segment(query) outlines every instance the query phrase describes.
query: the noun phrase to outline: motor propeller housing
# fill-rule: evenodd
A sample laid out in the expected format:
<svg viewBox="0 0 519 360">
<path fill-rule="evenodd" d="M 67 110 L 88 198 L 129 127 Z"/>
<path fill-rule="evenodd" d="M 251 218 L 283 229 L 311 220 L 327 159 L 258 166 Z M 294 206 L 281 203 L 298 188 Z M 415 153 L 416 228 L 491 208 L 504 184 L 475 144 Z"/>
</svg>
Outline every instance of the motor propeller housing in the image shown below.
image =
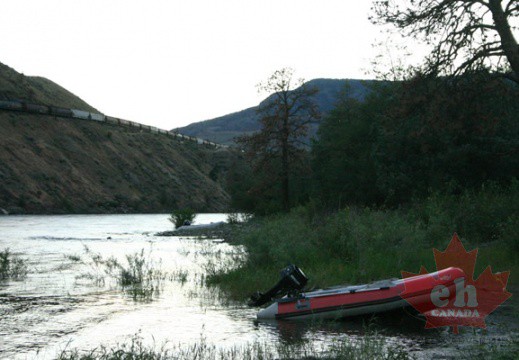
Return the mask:
<svg viewBox="0 0 519 360">
<path fill-rule="evenodd" d="M 276 285 L 266 292 L 265 293 L 257 292 L 250 297 L 249 306 L 260 306 L 270 301 L 276 297 L 281 297 L 285 295 L 295 295 L 301 291 L 307 283 L 308 279 L 302 270 L 295 265 L 291 264 L 281 271 L 281 278 Z"/>
</svg>

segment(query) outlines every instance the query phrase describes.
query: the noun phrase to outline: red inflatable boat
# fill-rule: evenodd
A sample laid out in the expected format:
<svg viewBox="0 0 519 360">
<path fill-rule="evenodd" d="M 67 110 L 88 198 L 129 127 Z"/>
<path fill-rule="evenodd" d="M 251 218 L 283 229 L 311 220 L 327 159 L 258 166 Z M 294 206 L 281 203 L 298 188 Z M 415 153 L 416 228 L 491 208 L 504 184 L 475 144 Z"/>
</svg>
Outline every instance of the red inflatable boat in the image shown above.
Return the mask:
<svg viewBox="0 0 519 360">
<path fill-rule="evenodd" d="M 447 286 L 451 291 L 455 288 L 454 279 L 466 277 L 463 271 L 457 268 L 449 268 L 425 275 L 419 275 L 404 279 L 392 279 L 379 281 L 368 284 L 351 286 L 343 286 L 308 292 L 299 291 L 306 285 L 307 279 L 300 269 L 292 265 L 283 270 L 281 280 L 275 287 L 265 294 L 258 293 L 252 297 L 251 305 L 260 305 L 269 301 L 281 292 L 287 293 L 283 297 L 275 299 L 271 305 L 259 311 L 257 315 L 257 319 L 332 319 L 383 312 L 405 307 L 410 305 L 402 296 L 416 304 L 422 302 L 430 302 L 431 293 L 434 287 L 440 285 Z M 407 289 L 405 296 L 401 294 Z M 454 294 L 454 290 L 449 293 Z"/>
</svg>

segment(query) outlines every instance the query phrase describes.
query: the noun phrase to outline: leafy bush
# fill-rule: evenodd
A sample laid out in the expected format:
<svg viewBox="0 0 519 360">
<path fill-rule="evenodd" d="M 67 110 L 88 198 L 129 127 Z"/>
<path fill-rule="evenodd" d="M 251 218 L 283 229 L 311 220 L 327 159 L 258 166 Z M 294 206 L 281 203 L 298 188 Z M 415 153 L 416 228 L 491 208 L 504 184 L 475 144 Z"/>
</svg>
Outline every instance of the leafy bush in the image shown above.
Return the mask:
<svg viewBox="0 0 519 360">
<path fill-rule="evenodd" d="M 173 224 L 174 224 L 175 228 L 179 228 L 187 223 L 192 224 L 196 216 L 195 212 L 193 210 L 189 209 L 185 209 L 181 210 L 177 210 L 172 213 L 169 219 Z"/>
<path fill-rule="evenodd" d="M 26 261 L 12 254 L 8 248 L 0 252 L 0 280 L 12 279 L 15 280 L 20 280 L 24 279 L 27 275 L 27 266 Z"/>
</svg>

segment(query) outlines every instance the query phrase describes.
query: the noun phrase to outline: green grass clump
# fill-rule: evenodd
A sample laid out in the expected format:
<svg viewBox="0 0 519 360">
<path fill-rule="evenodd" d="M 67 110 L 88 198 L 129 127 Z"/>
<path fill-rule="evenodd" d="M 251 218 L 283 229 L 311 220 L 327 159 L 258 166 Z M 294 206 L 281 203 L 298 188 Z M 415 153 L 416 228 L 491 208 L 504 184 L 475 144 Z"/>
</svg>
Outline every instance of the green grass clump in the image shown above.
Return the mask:
<svg viewBox="0 0 519 360">
<path fill-rule="evenodd" d="M 9 249 L 7 248 L 0 252 L 0 280 L 22 280 L 26 278 L 28 271 L 28 269 L 26 261 L 22 259 L 11 253 Z"/>
</svg>

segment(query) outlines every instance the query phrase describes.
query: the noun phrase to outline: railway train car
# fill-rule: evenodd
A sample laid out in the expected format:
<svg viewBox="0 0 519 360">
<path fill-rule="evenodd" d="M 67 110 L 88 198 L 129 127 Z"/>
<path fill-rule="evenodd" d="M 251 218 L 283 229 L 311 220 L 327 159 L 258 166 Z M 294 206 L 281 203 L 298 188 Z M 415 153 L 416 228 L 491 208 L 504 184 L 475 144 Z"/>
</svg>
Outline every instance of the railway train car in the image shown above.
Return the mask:
<svg viewBox="0 0 519 360">
<path fill-rule="evenodd" d="M 72 117 L 80 119 L 89 120 L 89 118 L 90 112 L 81 110 L 73 109 L 71 109 L 72 113 Z"/>
<path fill-rule="evenodd" d="M 101 114 L 95 113 L 89 113 L 89 116 L 91 120 L 98 121 L 105 121 L 105 116 Z"/>
<path fill-rule="evenodd" d="M 1 109 L 10 110 L 23 111 L 23 107 L 22 102 L 6 100 L 0 100 L 0 107 Z"/>
<path fill-rule="evenodd" d="M 27 112 L 41 114 L 48 114 L 49 112 L 49 107 L 42 105 L 27 103 L 23 103 L 23 107 Z"/>
<path fill-rule="evenodd" d="M 52 106 L 50 106 L 49 109 L 49 113 L 52 115 L 61 117 L 65 117 L 69 118 L 72 117 L 73 113 L 71 109 L 58 107 Z"/>
<path fill-rule="evenodd" d="M 91 120 L 119 126 L 124 126 L 143 130 L 151 133 L 167 135 L 181 141 L 188 141 L 193 142 L 199 145 L 219 147 L 228 147 L 221 145 L 202 139 L 181 134 L 175 131 L 169 131 L 131 121 L 82 110 L 65 108 L 54 106 L 49 106 L 31 103 L 21 100 L 0 100 L 0 109 L 11 111 L 17 111 L 38 114 L 86 120 Z"/>
<path fill-rule="evenodd" d="M 120 125 L 120 122 L 118 118 L 113 117 L 109 116 L 105 116 L 105 122 L 109 123 L 110 124 L 116 125 Z"/>
<path fill-rule="evenodd" d="M 139 123 L 132 121 L 128 121 L 130 126 L 131 127 L 138 128 L 140 129 L 142 125 Z"/>
</svg>

